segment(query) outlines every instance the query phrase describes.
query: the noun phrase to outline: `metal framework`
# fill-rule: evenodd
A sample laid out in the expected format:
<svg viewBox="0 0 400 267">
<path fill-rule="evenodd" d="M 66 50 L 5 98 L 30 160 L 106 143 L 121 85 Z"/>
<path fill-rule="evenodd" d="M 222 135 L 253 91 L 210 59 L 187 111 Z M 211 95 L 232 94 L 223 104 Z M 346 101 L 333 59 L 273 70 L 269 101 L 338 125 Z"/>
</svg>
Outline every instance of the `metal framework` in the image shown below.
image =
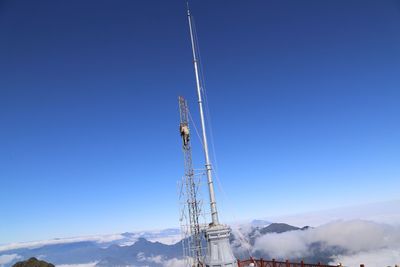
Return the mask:
<svg viewBox="0 0 400 267">
<path fill-rule="evenodd" d="M 181 212 L 181 228 L 183 236 L 183 248 L 184 256 L 188 262 L 187 263 L 188 266 L 199 266 L 202 264 L 204 256 L 202 245 L 202 228 L 199 220 L 201 216 L 202 208 L 202 202 L 200 197 L 199 199 L 200 191 L 200 182 L 201 178 L 199 175 L 195 175 L 192 162 L 192 154 L 190 138 L 189 123 L 189 111 L 186 100 L 182 97 L 179 97 L 180 123 L 180 132 L 182 139 L 182 148 L 184 156 L 185 175 L 182 182 L 181 196 L 183 206 Z"/>
</svg>

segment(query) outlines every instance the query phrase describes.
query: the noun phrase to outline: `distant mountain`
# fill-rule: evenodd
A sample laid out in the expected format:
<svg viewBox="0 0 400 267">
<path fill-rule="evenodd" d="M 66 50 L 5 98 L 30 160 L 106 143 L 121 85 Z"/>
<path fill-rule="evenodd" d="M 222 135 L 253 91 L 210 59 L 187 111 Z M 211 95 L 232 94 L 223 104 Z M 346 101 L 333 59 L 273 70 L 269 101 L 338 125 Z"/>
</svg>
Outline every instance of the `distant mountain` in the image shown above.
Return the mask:
<svg viewBox="0 0 400 267">
<path fill-rule="evenodd" d="M 0 245 L 0 254 L 4 251 L 10 251 L 12 250 L 17 251 L 20 249 L 33 248 L 39 248 L 48 245 L 52 245 L 63 244 L 61 245 L 70 244 L 84 242 L 90 242 L 96 244 L 101 247 L 105 248 L 112 245 L 127 246 L 134 244 L 139 238 L 144 238 L 150 241 L 155 242 L 160 242 L 166 244 L 174 244 L 180 241 L 181 237 L 180 230 L 176 228 L 170 228 L 165 230 L 153 231 L 131 232 L 127 232 L 119 234 L 104 235 L 88 236 L 79 237 L 63 238 L 58 238 L 49 240 L 28 242 L 21 243 L 7 244 Z"/>
<path fill-rule="evenodd" d="M 266 234 L 271 233 L 282 233 L 286 232 L 291 231 L 301 230 L 302 228 L 297 227 L 293 226 L 283 223 L 271 223 L 264 227 L 252 227 L 250 232 L 246 234 L 247 233 L 243 233 L 247 238 L 247 242 L 248 240 L 249 244 L 254 245 L 255 240 L 259 237 Z"/>
<path fill-rule="evenodd" d="M 47 245 L 37 248 L 28 248 L 12 250 L 0 252 L 0 255 L 17 255 L 21 258 L 37 257 L 58 264 L 73 264 L 93 262 L 97 262 L 98 266 L 120 266 L 134 265 L 161 266 L 160 262 L 154 261 L 155 257 L 165 260 L 182 257 L 182 246 L 181 242 L 171 245 L 163 244 L 159 242 L 151 242 L 143 238 L 139 238 L 133 245 L 127 246 L 122 246 L 113 244 L 108 247 L 104 248 L 96 242 L 88 241 L 63 244 Z M 4 264 L 4 266 L 10 266 L 14 261 Z"/>
<path fill-rule="evenodd" d="M 301 228 L 282 223 L 273 223 L 259 230 L 259 233 L 263 235 L 269 233 L 281 233 L 289 231 L 299 230 Z"/>
</svg>

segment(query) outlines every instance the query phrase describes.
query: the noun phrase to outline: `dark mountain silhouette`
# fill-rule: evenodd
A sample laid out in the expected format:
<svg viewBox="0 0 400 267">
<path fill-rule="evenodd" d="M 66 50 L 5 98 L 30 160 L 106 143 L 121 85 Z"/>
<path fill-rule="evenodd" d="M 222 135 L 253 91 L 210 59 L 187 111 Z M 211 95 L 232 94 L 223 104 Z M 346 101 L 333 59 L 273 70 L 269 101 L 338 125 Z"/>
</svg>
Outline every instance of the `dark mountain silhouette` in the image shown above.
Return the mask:
<svg viewBox="0 0 400 267">
<path fill-rule="evenodd" d="M 269 233 L 281 233 L 289 231 L 299 230 L 301 228 L 282 223 L 273 223 L 259 230 L 259 232 L 263 235 Z"/>
<path fill-rule="evenodd" d="M 39 260 L 34 257 L 31 258 L 25 261 L 18 262 L 13 265 L 13 267 L 55 267 L 53 264 L 49 263 L 48 263 L 44 261 Z"/>
</svg>

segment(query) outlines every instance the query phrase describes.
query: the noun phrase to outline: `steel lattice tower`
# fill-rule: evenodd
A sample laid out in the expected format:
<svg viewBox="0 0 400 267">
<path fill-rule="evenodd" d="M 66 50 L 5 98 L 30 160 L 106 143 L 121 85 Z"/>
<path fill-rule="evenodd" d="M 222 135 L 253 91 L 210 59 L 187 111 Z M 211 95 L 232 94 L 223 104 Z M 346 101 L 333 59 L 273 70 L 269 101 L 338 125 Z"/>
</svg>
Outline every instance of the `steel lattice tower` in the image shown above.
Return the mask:
<svg viewBox="0 0 400 267">
<path fill-rule="evenodd" d="M 182 148 L 184 156 L 185 174 L 182 184 L 183 203 L 182 216 L 181 221 L 185 220 L 182 225 L 182 229 L 184 240 L 184 254 L 187 258 L 189 266 L 200 266 L 203 262 L 202 235 L 199 219 L 201 214 L 201 206 L 202 202 L 199 198 L 198 200 L 200 187 L 200 180 L 196 178 L 192 163 L 192 154 L 190 138 L 189 123 L 189 112 L 186 100 L 182 97 L 179 97 L 180 123 L 180 132 L 182 139 Z"/>
</svg>

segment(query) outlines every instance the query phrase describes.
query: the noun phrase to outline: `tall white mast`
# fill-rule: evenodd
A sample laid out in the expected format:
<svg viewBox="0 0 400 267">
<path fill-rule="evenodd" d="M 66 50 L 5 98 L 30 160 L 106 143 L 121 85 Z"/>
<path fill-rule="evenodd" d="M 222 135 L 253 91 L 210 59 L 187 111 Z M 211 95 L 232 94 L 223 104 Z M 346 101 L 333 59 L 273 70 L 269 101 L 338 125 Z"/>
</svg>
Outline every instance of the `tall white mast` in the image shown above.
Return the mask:
<svg viewBox="0 0 400 267">
<path fill-rule="evenodd" d="M 189 8 L 189 6 L 187 10 L 190 33 L 192 49 L 193 56 L 193 60 L 195 75 L 199 107 L 202 131 L 202 136 L 204 149 L 205 159 L 205 164 L 207 177 L 209 193 L 212 222 L 212 225 L 218 225 L 219 223 L 218 214 L 216 204 L 215 195 L 212 176 L 212 168 L 209 156 L 207 137 L 205 123 L 202 98 L 201 87 L 198 70 L 198 62 L 196 50 L 196 42 L 194 38 L 192 24 L 192 20 Z"/>
<path fill-rule="evenodd" d="M 207 244 L 207 252 L 204 261 L 205 267 L 238 267 L 237 262 L 234 256 L 229 242 L 230 230 L 228 226 L 219 224 L 218 215 L 216 206 L 215 195 L 212 176 L 212 169 L 209 157 L 207 138 L 205 124 L 202 100 L 201 87 L 198 70 L 198 62 L 196 46 L 196 41 L 193 33 L 192 20 L 189 8 L 188 9 L 188 18 L 192 48 L 193 56 L 193 60 L 196 82 L 197 91 L 200 114 L 205 160 L 206 174 L 207 174 L 210 203 L 212 222 L 208 227 L 205 232 Z"/>
</svg>

